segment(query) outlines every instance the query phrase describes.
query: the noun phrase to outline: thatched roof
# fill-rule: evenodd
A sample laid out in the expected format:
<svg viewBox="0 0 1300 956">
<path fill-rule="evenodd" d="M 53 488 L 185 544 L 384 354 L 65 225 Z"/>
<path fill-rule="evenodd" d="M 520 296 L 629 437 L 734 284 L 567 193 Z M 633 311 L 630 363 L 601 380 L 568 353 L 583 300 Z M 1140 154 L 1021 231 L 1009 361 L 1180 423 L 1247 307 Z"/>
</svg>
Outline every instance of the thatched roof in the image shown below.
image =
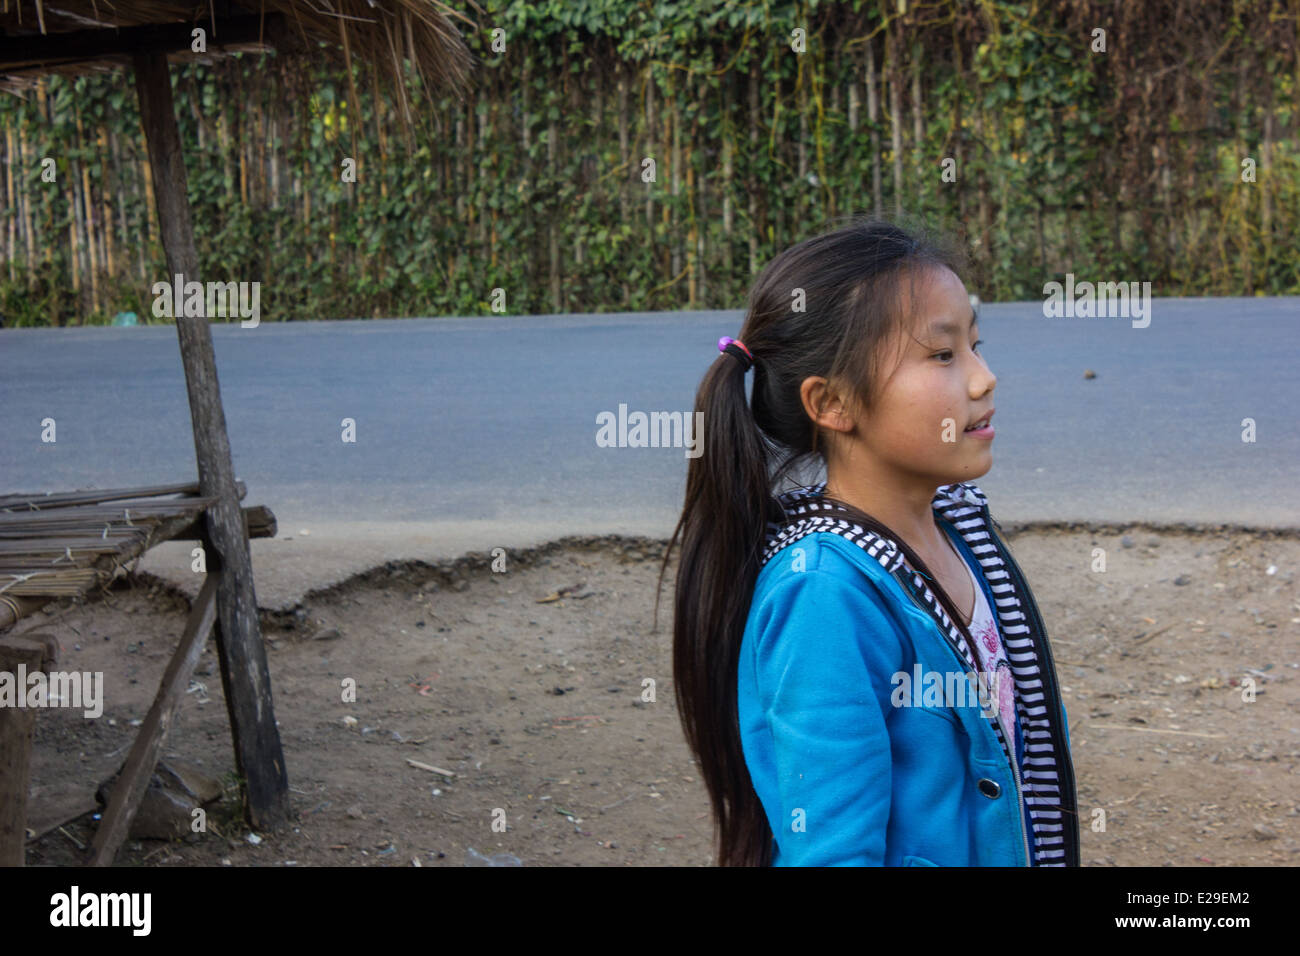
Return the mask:
<svg viewBox="0 0 1300 956">
<path fill-rule="evenodd" d="M 166 52 L 171 62 L 202 60 L 239 51 L 301 52 L 316 49 L 350 63 L 353 57 L 378 67 L 406 114 L 409 110 L 402 81 L 403 60 L 411 64 L 428 90 L 445 89 L 460 95 L 465 91 L 472 58 L 452 19 L 474 26 L 467 16 L 435 0 L 147 0 L 0 0 L 0 88 L 19 89 L 46 73 L 84 73 L 129 66 L 132 52 Z M 190 51 L 190 31 L 197 26 L 206 30 L 207 54 L 196 54 Z M 464 5 L 479 9 L 472 0 Z"/>
</svg>

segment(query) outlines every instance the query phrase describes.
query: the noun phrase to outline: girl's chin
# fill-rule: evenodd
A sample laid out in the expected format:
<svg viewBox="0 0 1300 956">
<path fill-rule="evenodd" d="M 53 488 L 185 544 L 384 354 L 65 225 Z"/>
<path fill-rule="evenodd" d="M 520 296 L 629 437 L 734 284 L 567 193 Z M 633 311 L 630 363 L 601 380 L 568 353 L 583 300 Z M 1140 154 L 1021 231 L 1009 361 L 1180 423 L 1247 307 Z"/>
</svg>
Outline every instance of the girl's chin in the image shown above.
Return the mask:
<svg viewBox="0 0 1300 956">
<path fill-rule="evenodd" d="M 982 461 L 971 463 L 969 467 L 963 469 L 963 476 L 955 481 L 967 481 L 981 477 L 989 472 L 992 464 L 991 455 L 983 455 Z"/>
</svg>

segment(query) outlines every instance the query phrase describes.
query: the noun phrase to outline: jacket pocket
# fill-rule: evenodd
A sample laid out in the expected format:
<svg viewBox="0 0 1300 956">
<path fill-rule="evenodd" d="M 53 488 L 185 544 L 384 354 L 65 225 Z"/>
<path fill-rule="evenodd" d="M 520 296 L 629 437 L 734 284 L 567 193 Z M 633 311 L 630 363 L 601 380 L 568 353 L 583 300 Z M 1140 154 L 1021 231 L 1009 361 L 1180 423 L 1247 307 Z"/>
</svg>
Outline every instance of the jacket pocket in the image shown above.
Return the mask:
<svg viewBox="0 0 1300 956">
<path fill-rule="evenodd" d="M 905 867 L 912 866 L 937 867 L 937 864 L 927 859 L 917 856 L 909 855 L 903 857 L 902 864 Z"/>
</svg>

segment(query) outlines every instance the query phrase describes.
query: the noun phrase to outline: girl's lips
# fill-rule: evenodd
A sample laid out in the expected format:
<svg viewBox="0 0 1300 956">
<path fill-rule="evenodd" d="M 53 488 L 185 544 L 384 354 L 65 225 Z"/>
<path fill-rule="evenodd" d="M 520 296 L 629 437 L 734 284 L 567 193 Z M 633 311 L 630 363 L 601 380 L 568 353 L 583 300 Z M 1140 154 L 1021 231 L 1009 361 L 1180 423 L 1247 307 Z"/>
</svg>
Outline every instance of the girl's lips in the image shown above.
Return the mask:
<svg viewBox="0 0 1300 956">
<path fill-rule="evenodd" d="M 990 439 L 994 436 L 994 431 L 991 420 L 996 411 L 996 408 L 989 408 L 986 414 L 974 420 L 978 421 L 984 421 L 985 424 L 983 428 L 972 430 L 968 429 L 964 431 L 965 434 L 984 439 Z"/>
</svg>

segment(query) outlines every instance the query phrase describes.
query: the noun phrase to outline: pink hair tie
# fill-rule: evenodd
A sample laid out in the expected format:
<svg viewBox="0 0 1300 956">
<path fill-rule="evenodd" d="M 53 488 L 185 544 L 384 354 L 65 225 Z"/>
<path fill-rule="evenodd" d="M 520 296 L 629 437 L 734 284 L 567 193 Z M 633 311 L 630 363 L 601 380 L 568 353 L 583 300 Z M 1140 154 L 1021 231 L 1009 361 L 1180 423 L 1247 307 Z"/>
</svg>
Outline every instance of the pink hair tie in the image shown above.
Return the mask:
<svg viewBox="0 0 1300 956">
<path fill-rule="evenodd" d="M 728 336 L 723 336 L 718 341 L 718 351 L 729 353 L 737 357 L 741 362 L 746 372 L 754 365 L 754 359 L 748 348 L 739 340 Z"/>
</svg>

